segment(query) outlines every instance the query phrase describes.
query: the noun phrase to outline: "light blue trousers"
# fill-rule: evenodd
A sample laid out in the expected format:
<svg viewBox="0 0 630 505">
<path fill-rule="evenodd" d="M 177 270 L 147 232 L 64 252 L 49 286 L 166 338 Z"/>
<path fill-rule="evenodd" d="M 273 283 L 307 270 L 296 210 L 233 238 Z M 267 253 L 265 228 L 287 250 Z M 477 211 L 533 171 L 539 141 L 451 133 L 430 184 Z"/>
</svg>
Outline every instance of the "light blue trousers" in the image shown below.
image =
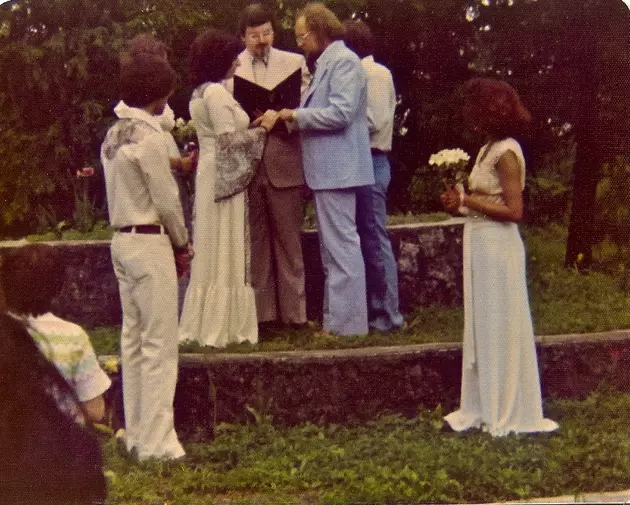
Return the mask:
<svg viewBox="0 0 630 505">
<path fill-rule="evenodd" d="M 396 262 L 386 227 L 386 195 L 388 186 L 391 179 L 391 168 L 386 154 L 373 154 L 373 163 L 375 179 L 375 184 L 357 188 L 357 227 L 361 242 L 361 246 L 366 268 L 367 296 L 369 329 L 385 332 L 401 329 L 403 323 L 403 318 L 399 310 L 398 278 Z"/>
<path fill-rule="evenodd" d="M 356 223 L 356 188 L 333 190 L 315 190 L 314 194 L 321 253 L 325 279 L 323 317 L 323 329 L 344 336 L 364 334 L 368 333 L 365 270 Z"/>
</svg>

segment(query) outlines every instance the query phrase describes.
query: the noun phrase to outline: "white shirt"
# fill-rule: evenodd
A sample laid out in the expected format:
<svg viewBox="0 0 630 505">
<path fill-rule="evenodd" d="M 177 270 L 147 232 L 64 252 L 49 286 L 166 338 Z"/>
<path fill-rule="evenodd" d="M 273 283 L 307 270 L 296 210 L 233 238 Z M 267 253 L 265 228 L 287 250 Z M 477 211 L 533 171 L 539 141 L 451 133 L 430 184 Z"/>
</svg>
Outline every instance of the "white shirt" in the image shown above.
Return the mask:
<svg viewBox="0 0 630 505">
<path fill-rule="evenodd" d="M 76 392 L 79 401 L 84 402 L 95 398 L 103 394 L 111 386 L 111 381 L 105 372 L 101 369 L 87 333 L 80 326 L 62 319 L 51 313 L 47 313 L 36 317 L 28 316 L 26 320 L 26 327 L 42 353 L 54 364 L 61 374 Z"/>
<path fill-rule="evenodd" d="M 372 55 L 362 58 L 362 65 L 368 77 L 368 119 L 370 135 L 370 146 L 385 152 L 390 152 L 392 145 L 394 114 L 396 105 L 396 97 L 392 74 L 385 66 L 375 62 Z"/>
<path fill-rule="evenodd" d="M 164 224 L 174 246 L 185 246 L 189 238 L 185 225 L 177 185 L 171 173 L 168 149 L 158 115 L 153 116 L 141 109 L 129 107 L 118 111 L 120 120 L 111 127 L 101 147 L 101 159 L 104 169 L 109 214 L 112 227 L 119 228 L 132 225 L 151 224 Z"/>
</svg>

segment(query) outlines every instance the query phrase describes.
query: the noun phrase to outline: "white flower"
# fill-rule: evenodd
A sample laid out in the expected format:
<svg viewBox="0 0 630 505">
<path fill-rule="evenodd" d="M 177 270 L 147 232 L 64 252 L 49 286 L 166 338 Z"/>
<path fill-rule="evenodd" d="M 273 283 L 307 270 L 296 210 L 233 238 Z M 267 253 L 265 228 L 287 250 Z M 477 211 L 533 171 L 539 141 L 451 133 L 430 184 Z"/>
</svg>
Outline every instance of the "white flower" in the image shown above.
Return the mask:
<svg viewBox="0 0 630 505">
<path fill-rule="evenodd" d="M 181 118 L 177 118 L 175 122 L 175 127 L 178 128 L 182 128 L 186 126 L 186 122 L 183 118 L 179 117 Z"/>
<path fill-rule="evenodd" d="M 453 165 L 466 164 L 470 160 L 470 156 L 466 152 L 459 148 L 454 149 L 445 149 L 431 155 L 429 159 L 429 164 L 439 167 Z"/>
</svg>

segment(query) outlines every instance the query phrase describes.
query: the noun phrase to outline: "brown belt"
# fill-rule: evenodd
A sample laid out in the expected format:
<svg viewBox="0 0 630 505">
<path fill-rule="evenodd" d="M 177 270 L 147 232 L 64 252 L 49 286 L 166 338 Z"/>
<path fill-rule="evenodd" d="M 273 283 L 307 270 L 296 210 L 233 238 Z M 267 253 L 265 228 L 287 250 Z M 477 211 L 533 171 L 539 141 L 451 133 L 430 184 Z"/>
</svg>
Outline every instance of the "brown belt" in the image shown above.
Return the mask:
<svg viewBox="0 0 630 505">
<path fill-rule="evenodd" d="M 122 227 L 117 230 L 118 232 L 127 233 L 150 234 L 165 234 L 166 232 L 163 226 L 159 225 L 151 224 L 143 224 L 145 225 L 140 225 L 126 226 Z"/>
</svg>

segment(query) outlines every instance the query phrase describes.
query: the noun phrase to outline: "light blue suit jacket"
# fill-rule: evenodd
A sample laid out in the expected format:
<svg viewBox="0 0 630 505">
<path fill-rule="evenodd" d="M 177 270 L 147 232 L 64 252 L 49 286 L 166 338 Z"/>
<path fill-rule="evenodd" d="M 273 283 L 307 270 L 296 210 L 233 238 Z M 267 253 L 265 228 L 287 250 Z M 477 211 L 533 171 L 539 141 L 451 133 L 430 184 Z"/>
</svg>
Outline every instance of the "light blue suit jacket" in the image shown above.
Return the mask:
<svg viewBox="0 0 630 505">
<path fill-rule="evenodd" d="M 312 190 L 327 190 L 374 184 L 374 175 L 370 147 L 367 114 L 367 79 L 359 59 L 354 52 L 350 51 L 342 41 L 335 41 L 327 47 L 317 60 L 317 66 L 308 92 L 304 95 L 301 107 L 295 111 L 301 134 L 304 171 L 307 184 Z"/>
</svg>

